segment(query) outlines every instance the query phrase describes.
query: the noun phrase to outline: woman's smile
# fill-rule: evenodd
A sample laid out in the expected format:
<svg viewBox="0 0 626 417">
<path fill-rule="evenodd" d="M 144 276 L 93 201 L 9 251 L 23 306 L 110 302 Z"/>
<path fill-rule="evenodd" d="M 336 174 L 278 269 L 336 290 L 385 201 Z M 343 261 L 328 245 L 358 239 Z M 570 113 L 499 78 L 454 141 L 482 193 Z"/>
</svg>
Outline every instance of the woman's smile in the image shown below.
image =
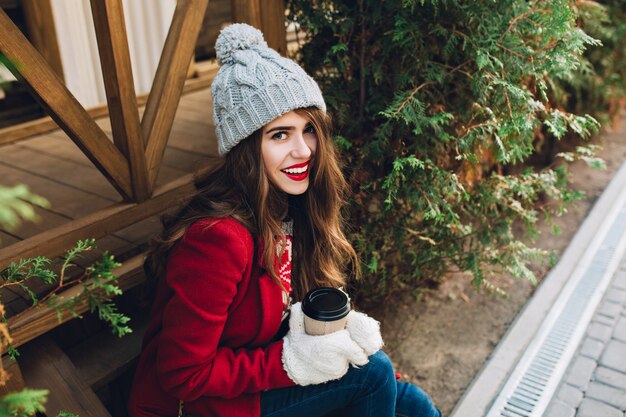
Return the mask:
<svg viewBox="0 0 626 417">
<path fill-rule="evenodd" d="M 287 168 L 281 170 L 287 177 L 295 181 L 301 181 L 307 178 L 309 171 L 309 166 L 310 160 L 303 163 L 293 165 Z"/>
</svg>

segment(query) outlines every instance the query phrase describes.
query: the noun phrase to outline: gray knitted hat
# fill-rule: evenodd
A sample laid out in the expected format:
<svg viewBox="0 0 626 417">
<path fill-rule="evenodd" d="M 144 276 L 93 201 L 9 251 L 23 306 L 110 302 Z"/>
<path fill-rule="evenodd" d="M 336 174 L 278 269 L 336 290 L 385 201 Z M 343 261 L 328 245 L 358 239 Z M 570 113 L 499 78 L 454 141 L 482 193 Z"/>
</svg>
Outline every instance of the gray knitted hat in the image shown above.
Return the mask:
<svg viewBox="0 0 626 417">
<path fill-rule="evenodd" d="M 260 31 L 246 24 L 232 24 L 221 31 L 215 46 L 217 58 L 221 67 L 212 84 L 213 106 L 213 114 L 219 145 L 219 154 L 223 156 L 242 140 L 276 118 L 294 109 L 314 106 L 326 111 L 326 106 L 319 88 L 315 81 L 295 62 L 281 56 L 267 45 Z"/>
</svg>

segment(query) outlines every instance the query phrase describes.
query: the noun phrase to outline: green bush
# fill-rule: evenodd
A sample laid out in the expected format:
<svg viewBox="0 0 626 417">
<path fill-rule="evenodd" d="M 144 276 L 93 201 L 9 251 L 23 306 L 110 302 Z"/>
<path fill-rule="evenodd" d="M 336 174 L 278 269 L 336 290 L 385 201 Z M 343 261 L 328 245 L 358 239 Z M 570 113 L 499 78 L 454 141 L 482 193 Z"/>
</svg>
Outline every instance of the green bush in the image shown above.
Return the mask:
<svg viewBox="0 0 626 417">
<path fill-rule="evenodd" d="M 588 49 L 584 55 L 588 60 L 588 64 L 582 66 L 577 77 L 566 81 L 563 87 L 564 97 L 559 100 L 566 103 L 570 111 L 590 113 L 604 124 L 611 122 L 623 105 L 626 94 L 626 35 L 626 4 L 621 0 L 601 1 L 602 6 L 592 1 L 580 1 L 576 3 L 580 26 L 589 34 L 602 42 L 602 46 Z"/>
<path fill-rule="evenodd" d="M 112 299 L 122 293 L 113 270 L 121 265 L 111 256 L 105 252 L 100 260 L 90 265 L 78 276 L 71 277 L 70 270 L 76 266 L 74 262 L 87 252 L 95 249 L 95 239 L 78 241 L 74 247 L 67 250 L 59 268 L 53 268 L 51 259 L 42 256 L 19 260 L 10 264 L 6 269 L 0 271 L 0 289 L 11 287 L 19 288 L 31 297 L 32 308 L 43 305 L 55 310 L 61 322 L 64 313 L 80 318 L 76 308 L 83 300 L 87 300 L 91 313 L 97 312 L 99 318 L 109 324 L 113 332 L 120 337 L 133 331 L 127 325 L 130 319 L 118 311 Z M 32 194 L 26 185 L 18 185 L 13 187 L 0 187 L 0 228 L 15 230 L 23 221 L 37 221 L 38 217 L 33 206 L 47 207 L 49 203 L 42 197 Z M 0 417 L 28 417 L 44 411 L 48 394 L 48 390 L 34 390 L 26 388 L 18 392 L 12 392 L 0 397 Z M 11 346 L 12 341 L 3 303 L 0 298 L 0 352 L 6 348 L 10 357 L 14 360 L 20 353 Z M 28 285 L 34 281 L 38 281 L 48 286 L 46 294 L 35 294 Z M 80 293 L 71 297 L 63 295 L 63 291 L 77 284 L 82 287 Z M 0 388 L 7 383 L 9 376 L 0 363 Z M 56 417 L 78 417 L 71 413 L 61 411 Z"/>
<path fill-rule="evenodd" d="M 522 278 L 536 279 L 528 264 L 535 259 L 546 259 L 543 251 L 528 246 L 516 230 L 523 229 L 533 238 L 539 216 L 563 213 L 566 204 L 582 194 L 567 188 L 567 171 L 564 165 L 536 170 L 518 168 L 532 156 L 542 138 L 587 138 L 600 127 L 587 106 L 576 105 L 576 94 L 588 93 L 584 84 L 576 82 L 581 73 L 594 76 L 600 84 L 608 75 L 598 75 L 589 55 L 600 47 L 600 41 L 584 32 L 580 26 L 602 28 L 597 36 L 617 41 L 617 33 L 602 17 L 602 7 L 592 2 L 521 0 L 465 2 L 452 0 L 354 1 L 325 1 L 289 0 L 289 19 L 297 24 L 301 63 L 320 82 L 340 135 L 336 138 L 355 195 L 347 213 L 353 228 L 351 237 L 367 267 L 358 292 L 372 302 L 401 289 L 416 289 L 436 282 L 451 268 L 471 272 L 475 286 L 493 288 L 488 276 L 505 271 Z M 581 157 L 597 167 L 603 164 L 593 156 L 593 147 L 580 146 L 564 156 L 569 160 Z M 613 61 L 600 67 L 611 75 L 622 69 Z"/>
</svg>

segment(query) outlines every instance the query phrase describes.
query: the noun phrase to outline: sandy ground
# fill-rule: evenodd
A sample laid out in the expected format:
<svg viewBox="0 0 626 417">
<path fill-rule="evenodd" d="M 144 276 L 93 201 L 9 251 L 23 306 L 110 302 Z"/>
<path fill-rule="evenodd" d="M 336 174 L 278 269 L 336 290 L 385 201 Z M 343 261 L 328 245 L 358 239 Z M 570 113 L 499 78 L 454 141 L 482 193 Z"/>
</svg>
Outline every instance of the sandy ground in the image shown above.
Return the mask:
<svg viewBox="0 0 626 417">
<path fill-rule="evenodd" d="M 530 282 L 502 277 L 500 284 L 508 293 L 507 298 L 474 292 L 466 275 L 459 273 L 446 277 L 438 290 L 426 293 L 418 300 L 409 297 L 379 311 L 369 312 L 382 321 L 382 329 L 387 351 L 396 365 L 397 371 L 426 390 L 446 415 L 450 413 L 518 313 L 535 289 Z M 550 226 L 544 224 L 540 226 L 542 233 L 536 246 L 562 253 L 598 197 L 626 158 L 626 117 L 623 117 L 620 124 L 599 136 L 594 142 L 603 147 L 597 154 L 606 161 L 607 169 L 603 171 L 591 169 L 581 162 L 575 163 L 571 168 L 570 180 L 573 186 L 586 192 L 586 197 L 569 208 L 568 213 L 557 219 L 556 223 L 561 227 L 562 232 L 556 236 L 550 233 Z M 547 272 L 545 268 L 537 273 L 541 278 Z"/>
</svg>

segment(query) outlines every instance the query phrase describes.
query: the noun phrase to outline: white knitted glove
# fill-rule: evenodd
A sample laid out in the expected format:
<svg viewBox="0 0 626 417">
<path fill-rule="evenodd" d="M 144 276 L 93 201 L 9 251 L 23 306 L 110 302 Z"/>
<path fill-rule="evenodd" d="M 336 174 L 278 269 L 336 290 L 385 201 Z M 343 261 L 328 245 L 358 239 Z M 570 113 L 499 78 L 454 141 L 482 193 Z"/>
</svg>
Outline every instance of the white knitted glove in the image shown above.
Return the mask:
<svg viewBox="0 0 626 417">
<path fill-rule="evenodd" d="M 351 337 L 365 352 L 368 356 L 374 354 L 382 348 L 383 342 L 380 330 L 380 323 L 376 320 L 363 313 L 352 310 L 348 315 L 346 326 L 346 329 L 349 333 Z"/>
<path fill-rule="evenodd" d="M 348 370 L 350 364 L 357 365 L 364 365 L 368 363 L 368 356 L 359 345 L 351 339 L 350 335 L 346 329 L 324 335 L 307 335 L 304 329 L 303 316 L 300 302 L 291 305 L 291 314 L 289 320 L 290 329 L 284 338 L 282 357 L 283 366 L 289 377 L 297 384 L 303 386 L 322 383 L 341 378 Z"/>
</svg>

